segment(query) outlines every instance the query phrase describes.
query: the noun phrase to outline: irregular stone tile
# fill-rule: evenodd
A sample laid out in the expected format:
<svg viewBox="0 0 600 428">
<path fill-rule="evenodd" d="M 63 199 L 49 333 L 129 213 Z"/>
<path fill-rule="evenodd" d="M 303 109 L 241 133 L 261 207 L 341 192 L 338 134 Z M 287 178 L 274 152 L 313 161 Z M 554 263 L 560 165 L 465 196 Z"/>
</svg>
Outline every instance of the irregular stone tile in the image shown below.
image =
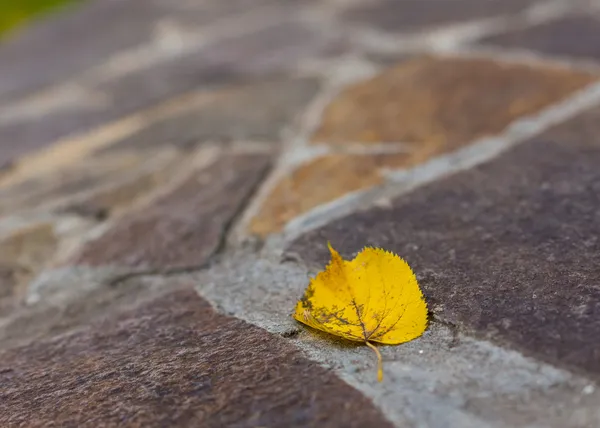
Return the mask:
<svg viewBox="0 0 600 428">
<path fill-rule="evenodd" d="M 304 213 L 315 207 L 341 197 L 353 191 L 368 188 L 381 183 L 383 179 L 382 174 L 386 168 L 396 168 L 409 165 L 411 156 L 407 154 L 388 154 L 366 155 L 333 154 L 320 157 L 295 169 L 281 179 L 269 195 L 258 212 L 251 221 L 249 228 L 251 233 L 263 236 L 281 231 L 287 222 L 300 214 Z"/>
<path fill-rule="evenodd" d="M 166 185 L 170 180 L 181 168 L 183 162 L 174 162 L 162 166 L 161 168 L 142 171 L 137 175 L 132 175 L 119 182 L 98 189 L 72 201 L 63 203 L 54 210 L 63 213 L 72 213 L 84 217 L 91 217 L 101 221 L 114 214 L 125 211 L 137 202 L 152 192 L 160 189 L 162 185 Z"/>
<path fill-rule="evenodd" d="M 0 142 L 6 142 L 8 147 L 0 150 L 0 163 L 10 162 L 28 152 L 75 133 L 84 132 L 180 94 L 199 89 L 215 89 L 230 84 L 258 81 L 258 75 L 278 71 L 293 70 L 297 62 L 319 53 L 326 42 L 315 32 L 292 21 L 273 25 L 256 33 L 223 40 L 202 47 L 197 51 L 174 56 L 170 60 L 85 89 L 95 94 L 101 94 L 102 101 L 89 104 L 84 99 L 63 108 L 58 108 L 44 115 L 35 115 L 31 118 L 8 121 L 0 126 Z M 292 108 L 304 103 L 316 90 L 316 82 L 310 82 L 306 79 L 293 79 L 288 84 L 272 82 L 273 88 L 260 87 L 266 91 L 266 100 L 279 102 L 282 113 L 269 112 L 275 115 L 274 123 Z M 250 117 L 265 123 L 270 118 L 260 115 L 268 113 L 259 109 Z M 252 108 L 244 111 L 245 116 L 261 105 L 260 98 L 252 100 Z M 209 123 L 210 116 L 208 120 L 200 120 L 196 127 Z M 281 95 L 276 95 L 277 88 L 284 91 Z M 227 136 L 240 134 L 230 130 Z M 284 96 L 290 96 L 290 102 L 285 101 Z M 226 125 L 235 130 L 235 124 Z M 296 92 L 303 88 L 307 93 Z M 267 125 L 262 125 L 260 132 Z"/>
<path fill-rule="evenodd" d="M 484 44 L 495 45 L 512 48 L 519 48 L 531 50 L 553 55 L 582 58 L 600 59 L 600 46 L 597 42 L 600 38 L 600 20 L 590 15 L 572 15 L 520 30 L 488 37 L 479 41 Z"/>
<path fill-rule="evenodd" d="M 59 199 L 61 195 L 70 195 L 79 193 L 99 185 L 101 181 L 119 172 L 132 168 L 139 167 L 141 159 L 131 156 L 122 156 L 95 160 L 91 162 L 86 162 L 82 165 L 78 164 L 38 177 L 19 182 L 11 186 L 0 189 L 0 212 L 4 214 L 21 209 L 32 208 L 49 200 Z"/>
<path fill-rule="evenodd" d="M 309 58 L 319 56 L 336 42 L 293 19 L 272 22 L 269 26 L 244 35 L 223 39 L 203 47 L 194 52 L 190 52 L 149 68 L 127 75 L 120 79 L 108 82 L 98 88 L 99 92 L 111 94 L 114 105 L 126 107 L 130 105 L 147 104 L 152 101 L 167 96 L 207 85 L 244 80 L 256 80 L 256 75 L 272 74 L 284 71 L 294 71 L 298 63 Z"/>
<path fill-rule="evenodd" d="M 411 142 L 425 155 L 434 155 L 457 148 L 479 138 L 500 132 L 513 121 L 523 116 L 532 114 L 594 81 L 597 77 L 587 73 L 559 68 L 535 67 L 526 65 L 497 63 L 485 59 L 445 58 L 419 58 L 401 64 L 367 81 L 350 86 L 337 97 L 325 110 L 320 127 L 314 136 L 312 141 L 339 144 L 351 142 L 371 143 L 376 142 Z"/>
<path fill-rule="evenodd" d="M 290 317 L 290 308 L 294 307 L 309 281 L 306 268 L 299 263 L 281 263 L 278 253 L 263 252 L 239 257 L 223 258 L 220 263 L 193 276 L 193 282 L 201 295 L 222 311 L 262 327 L 273 333 L 288 334 L 299 329 L 300 333 L 288 339 L 303 349 L 314 360 L 331 367 L 349 383 L 371 399 L 397 427 L 450 427 L 497 428 L 520 427 L 575 428 L 600 426 L 600 391 L 593 381 L 550 366 L 511 350 L 465 336 L 451 327 L 434 321 L 420 338 L 400 345 L 380 347 L 384 362 L 384 382 L 378 383 L 376 377 L 377 365 L 372 351 L 365 346 L 348 346 L 330 336 L 321 335 L 302 327 Z"/>
<path fill-rule="evenodd" d="M 525 352 L 552 363 L 582 370 L 596 377 L 600 376 L 600 290 L 600 267 L 598 263 L 600 227 L 600 142 L 598 138 L 600 110 L 596 109 L 561 125 L 486 164 L 419 189 L 394 201 L 391 209 L 375 209 L 353 215 L 301 237 L 288 251 L 299 253 L 307 262 L 323 264 L 328 258 L 325 244 L 328 239 L 347 256 L 367 245 L 381 246 L 405 257 L 418 274 L 428 300 L 439 319 L 501 343 L 508 343 Z"/>
<path fill-rule="evenodd" d="M 0 98 L 13 98 L 31 92 L 49 84 L 64 81 L 90 68 L 104 64 L 109 58 L 129 49 L 150 43 L 158 36 L 159 24 L 168 22 L 172 25 L 182 21 L 187 26 L 193 26 L 196 31 L 200 25 L 213 24 L 219 19 L 270 4 L 271 0 L 231 1 L 227 2 L 205 1 L 199 3 L 179 1 L 164 1 L 132 0 L 110 1 L 96 0 L 82 2 L 29 27 L 0 46 L 0 61 L 3 65 L 0 74 Z"/>
<path fill-rule="evenodd" d="M 0 232 L 0 316 L 14 309 L 23 299 L 26 294 L 27 284 L 37 273 L 51 261 L 58 246 L 58 238 L 51 223 L 26 224 L 11 230 L 7 230 Z"/>
<path fill-rule="evenodd" d="M 218 70 L 203 70 L 194 74 L 194 84 L 189 81 L 175 82 L 171 88 L 167 88 L 169 80 L 164 81 L 159 87 L 146 86 L 139 88 L 142 92 L 138 92 L 121 104 L 116 103 L 120 96 L 117 92 L 125 90 L 115 82 L 105 85 L 113 88 L 101 88 L 99 93 L 103 94 L 104 99 L 100 104 L 86 105 L 84 100 L 79 100 L 72 105 L 64 108 L 56 108 L 49 112 L 26 119 L 5 122 L 0 124 L 0 142 L 7 147 L 0 150 L 0 162 L 5 163 L 13 162 L 27 154 L 50 145 L 58 140 L 80 133 L 84 133 L 113 121 L 119 120 L 139 110 L 159 104 L 165 98 L 178 95 L 182 92 L 189 91 L 209 85 L 217 86 L 230 81 L 231 76 Z"/>
<path fill-rule="evenodd" d="M 122 219 L 110 230 L 100 238 L 84 247 L 72 263 L 93 266 L 113 265 L 137 269 L 168 269 L 202 265 L 219 247 L 223 236 L 229 224 L 236 215 L 268 169 L 270 160 L 267 154 L 241 156 L 224 156 L 205 169 L 196 172 L 178 187 L 149 206 Z"/>
<path fill-rule="evenodd" d="M 155 23 L 163 14 L 155 8 L 139 6 L 149 3 L 139 0 L 128 0 L 116 2 L 91 1 L 71 6 L 66 10 L 56 14 L 26 29 L 21 33 L 10 39 L 0 47 L 0 61 L 3 65 L 0 82 L 0 97 L 17 96 L 53 82 L 64 79 L 73 74 L 102 63 L 111 55 L 149 40 Z"/>
<path fill-rule="evenodd" d="M 108 147 L 104 151 L 127 148 L 132 149 L 170 145 L 186 148 L 203 141 L 224 141 L 248 140 L 278 143 L 281 137 L 281 132 L 290 125 L 317 93 L 319 85 L 314 79 L 301 78 L 297 79 L 282 79 L 239 86 L 207 93 L 197 106 L 184 113 L 158 121 L 122 141 Z"/>
<path fill-rule="evenodd" d="M 184 166 L 183 155 L 171 150 L 156 150 L 140 152 L 120 152 L 91 156 L 67 167 L 0 189 L 0 215 L 40 208 L 53 209 L 58 207 L 61 212 L 69 211 L 71 207 L 90 212 L 101 210 L 108 215 L 113 211 L 127 207 L 152 190 L 167 182 L 176 170 Z"/>
<path fill-rule="evenodd" d="M 45 270 L 39 277 L 51 277 L 60 282 L 61 290 L 54 289 L 39 295 L 35 302 L 30 300 L 32 293 L 36 281 L 30 283 L 26 298 L 26 304 L 15 308 L 0 319 L 0 349 L 8 349 L 48 339 L 58 335 L 85 328 L 88 324 L 114 318 L 119 312 L 137 307 L 140 303 L 177 286 L 177 284 L 154 278 L 137 278 L 121 281 L 117 284 L 111 284 L 112 277 L 107 270 L 77 267 L 57 270 Z"/>
<path fill-rule="evenodd" d="M 454 1 L 442 0 L 403 0 L 399 1 L 390 0 L 371 2 L 365 4 L 357 3 L 358 6 L 345 12 L 342 17 L 347 20 L 391 32 L 417 30 L 430 27 L 454 24 L 476 19 L 490 18 L 505 15 L 515 14 L 534 4 L 536 0 L 458 0 Z"/>
<path fill-rule="evenodd" d="M 85 330 L 1 353 L 0 420 L 3 426 L 47 426 L 54 423 L 63 426 L 163 426 L 167 425 L 217 427 L 284 426 L 288 427 L 329 426 L 334 427 L 391 426 L 366 398 L 320 366 L 307 360 L 283 339 L 234 318 L 219 315 L 192 291 L 183 290 L 173 292 L 122 315 L 112 321 L 96 324 Z"/>
</svg>

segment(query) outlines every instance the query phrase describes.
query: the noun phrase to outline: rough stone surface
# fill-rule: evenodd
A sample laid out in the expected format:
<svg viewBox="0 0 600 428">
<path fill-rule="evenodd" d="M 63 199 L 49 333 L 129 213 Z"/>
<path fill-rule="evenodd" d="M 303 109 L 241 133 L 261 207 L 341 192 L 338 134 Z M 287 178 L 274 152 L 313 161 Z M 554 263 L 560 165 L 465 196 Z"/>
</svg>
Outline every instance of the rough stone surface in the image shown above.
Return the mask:
<svg viewBox="0 0 600 428">
<path fill-rule="evenodd" d="M 99 92 L 110 93 L 114 104 L 120 108 L 128 106 L 136 107 L 141 103 L 147 104 L 161 98 L 193 89 L 222 84 L 255 79 L 260 75 L 270 74 L 287 70 L 292 72 L 300 61 L 322 55 L 336 40 L 331 40 L 295 20 L 276 22 L 268 26 L 244 35 L 223 39 L 152 67 L 129 74 L 118 80 L 110 81 L 98 87 Z"/>
<path fill-rule="evenodd" d="M 401 142 L 414 143 L 424 158 L 457 148 L 479 138 L 502 131 L 510 122 L 522 116 L 532 114 L 592 82 L 596 77 L 586 73 L 564 69 L 535 67 L 517 64 L 503 64 L 484 59 L 444 58 L 419 58 L 401 64 L 367 81 L 353 85 L 340 94 L 325 110 L 321 126 L 313 137 L 313 141 L 340 144 L 351 142 Z"/>
<path fill-rule="evenodd" d="M 251 427 L 260 426 L 304 427 L 309 426 L 358 427 L 370 425 L 385 427 L 390 425 L 369 401 L 329 372 L 308 361 L 282 339 L 271 336 L 264 331 L 236 319 L 219 315 L 191 290 L 173 292 L 122 315 L 116 320 L 95 325 L 80 332 L 5 352 L 1 357 L 0 420 L 3 426 L 47 426 L 52 423 L 67 426 L 163 426 L 167 425 L 216 427 L 229 426 Z"/>
<path fill-rule="evenodd" d="M 142 43 L 150 37 L 155 22 L 160 16 L 154 7 L 139 9 L 139 0 L 127 0 L 116 2 L 92 1 L 70 6 L 65 13 L 60 13 L 28 29 L 22 34 L 18 34 L 0 47 L 0 61 L 3 65 L 2 73 L 3 78 L 0 84 L 0 97 L 8 96 L 13 97 L 24 94 L 65 77 L 65 74 L 72 74 L 101 63 L 120 50 L 130 48 Z"/>
<path fill-rule="evenodd" d="M 364 24 L 371 24 L 376 28 L 380 28 L 386 31 L 408 31 L 460 23 L 470 20 L 494 17 L 517 13 L 534 4 L 535 0 L 522 1 L 518 0 L 458 0 L 454 1 L 442 0 L 404 0 L 400 1 L 386 0 L 365 3 L 364 5 L 358 2 L 359 6 L 346 12 L 343 16 L 349 21 Z"/>
<path fill-rule="evenodd" d="M 0 426 L 167 426 L 248 427 L 393 426 L 405 428 L 583 428 L 600 426 L 600 271 L 598 265 L 600 222 L 600 75 L 594 66 L 598 2 L 585 0 L 230 0 L 88 0 L 66 12 L 31 25 L 0 44 Z M 371 348 L 306 329 L 289 315 L 311 278 L 328 260 L 327 239 L 348 258 L 366 245 L 381 246 L 404 256 L 418 276 L 433 315 L 423 336 L 399 346 L 381 346 L 385 380 L 377 382 L 377 360 Z"/>
<path fill-rule="evenodd" d="M 53 277 L 60 286 L 62 293 L 57 293 L 55 289 L 44 293 L 30 285 L 29 290 L 23 290 L 24 305 L 13 305 L 12 311 L 2 314 L 0 321 L 0 349 L 4 350 L 26 345 L 84 328 L 89 323 L 111 319 L 121 311 L 128 310 L 137 306 L 140 302 L 172 289 L 174 284 L 160 280 L 153 280 L 145 278 L 137 278 L 127 281 L 121 281 L 115 285 L 111 285 L 110 278 L 106 271 L 78 267 L 65 269 L 45 271 L 41 278 Z M 30 297 L 37 292 L 35 303 Z"/>
<path fill-rule="evenodd" d="M 600 37 L 600 18 L 588 15 L 574 15 L 517 31 L 497 35 L 482 39 L 480 43 L 488 45 L 496 45 L 509 48 L 520 48 L 540 52 L 545 54 L 561 56 L 596 60 L 600 59 L 600 47 L 597 42 Z"/>
<path fill-rule="evenodd" d="M 16 307 L 25 297 L 28 283 L 40 270 L 46 266 L 51 259 L 58 245 L 58 238 L 54 231 L 53 225 L 49 223 L 38 223 L 26 225 L 10 231 L 0 231 L 0 316 Z"/>
<path fill-rule="evenodd" d="M 110 230 L 100 238 L 84 247 L 72 263 L 92 266 L 113 265 L 135 268 L 164 269 L 200 266 L 219 248 L 224 232 L 268 169 L 270 157 L 266 155 L 224 156 L 208 167 L 195 173 L 173 191 L 159 199 L 149 207 L 134 213 L 121 220 Z"/>
<path fill-rule="evenodd" d="M 169 1 L 124 0 L 118 1 L 91 0 L 69 7 L 66 12 L 57 14 L 13 37 L 0 47 L 0 61 L 3 65 L 0 86 L 0 98 L 13 98 L 75 75 L 102 64 L 111 57 L 129 49 L 135 49 L 160 37 L 160 24 L 176 25 L 181 22 L 183 26 L 198 29 L 199 25 L 215 24 L 218 19 L 248 11 L 248 7 L 266 6 L 270 0 L 238 0 L 225 3 L 217 1 L 205 1 L 196 5 L 185 0 Z"/>
<path fill-rule="evenodd" d="M 204 141 L 229 141 L 246 140 L 279 143 L 282 130 L 293 124 L 294 120 L 316 94 L 319 86 L 315 79 L 279 79 L 209 92 L 198 100 L 197 106 L 181 114 L 158 121 L 120 142 L 108 147 L 107 151 L 125 148 L 144 148 L 168 145 L 187 148 Z"/>
<path fill-rule="evenodd" d="M 313 56 L 318 56 L 330 46 L 328 39 L 294 21 L 277 23 L 252 33 L 220 40 L 204 45 L 193 51 L 167 57 L 154 67 L 144 67 L 104 81 L 90 83 L 80 88 L 83 93 L 77 99 L 58 108 L 25 118 L 14 118 L 4 121 L 0 120 L 0 140 L 5 146 L 0 151 L 0 165 L 10 162 L 31 151 L 48 145 L 56 140 L 78 133 L 87 132 L 103 124 L 152 106 L 166 99 L 196 90 L 210 90 L 229 84 L 257 81 L 259 75 L 294 70 L 297 63 Z M 304 82 L 307 97 L 317 89 L 307 88 L 311 83 Z M 300 101 L 290 87 L 292 102 Z M 274 88 L 269 90 L 272 100 L 278 83 L 273 83 Z M 206 121 L 202 120 L 195 126 L 206 125 Z M 286 106 L 282 106 L 282 117 L 286 111 Z M 33 110 L 37 102 L 31 101 Z M 256 121 L 261 110 L 254 115 Z M 61 93 L 52 97 L 67 96 Z M 210 134 L 210 128 L 202 133 Z M 229 87 L 225 92 L 235 91 Z M 244 105 L 242 101 L 237 111 Z M 253 113 L 251 108 L 245 113 Z"/>
<path fill-rule="evenodd" d="M 600 271 L 597 261 L 600 245 L 597 237 L 600 233 L 600 176 L 597 166 L 600 161 L 600 141 L 595 135 L 598 125 L 596 110 L 566 123 L 503 155 L 497 160 L 418 190 L 395 201 L 391 209 L 375 209 L 351 216 L 305 236 L 292 245 L 290 251 L 300 253 L 304 259 L 322 264 L 327 258 L 325 243 L 328 239 L 348 257 L 365 245 L 382 246 L 403 255 L 418 273 L 427 297 L 439 319 L 502 343 L 508 343 L 540 359 L 600 376 L 600 316 L 600 294 L 597 287 Z"/>
<path fill-rule="evenodd" d="M 177 152 L 166 150 L 141 152 L 120 152 L 98 155 L 83 159 L 60 170 L 56 170 L 0 189 L 0 214 L 9 214 L 24 210 L 30 210 L 46 206 L 60 207 L 62 211 L 79 208 L 91 212 L 101 210 L 108 214 L 112 211 L 127 207 L 153 189 L 168 181 L 177 168 L 181 168 L 183 160 Z"/>
<path fill-rule="evenodd" d="M 281 179 L 270 193 L 261 208 L 252 220 L 250 226 L 250 232 L 262 236 L 272 233 L 279 232 L 288 221 L 303 213 L 315 207 L 341 197 L 350 192 L 371 187 L 383 182 L 383 175 L 387 167 L 393 169 L 409 165 L 412 154 L 408 153 L 394 154 L 387 153 L 376 155 L 363 155 L 333 154 L 320 157 L 295 169 Z"/>
<path fill-rule="evenodd" d="M 600 390 L 589 380 L 525 357 L 520 353 L 461 334 L 454 328 L 433 322 L 423 336 L 400 346 L 380 346 L 384 364 L 384 382 L 378 383 L 376 376 L 376 359 L 371 349 L 359 344 L 354 344 L 301 327 L 290 315 L 298 297 L 302 294 L 309 280 L 306 269 L 295 263 L 280 263 L 278 254 L 258 254 L 233 256 L 212 269 L 199 272 L 191 279 L 198 291 L 223 313 L 230 314 L 264 328 L 272 333 L 286 336 L 312 358 L 335 370 L 343 379 L 369 397 L 397 427 L 451 427 L 456 428 L 505 427 L 549 427 L 556 428 L 597 426 L 600 422 L 600 410 L 597 404 L 600 397 Z"/>
</svg>

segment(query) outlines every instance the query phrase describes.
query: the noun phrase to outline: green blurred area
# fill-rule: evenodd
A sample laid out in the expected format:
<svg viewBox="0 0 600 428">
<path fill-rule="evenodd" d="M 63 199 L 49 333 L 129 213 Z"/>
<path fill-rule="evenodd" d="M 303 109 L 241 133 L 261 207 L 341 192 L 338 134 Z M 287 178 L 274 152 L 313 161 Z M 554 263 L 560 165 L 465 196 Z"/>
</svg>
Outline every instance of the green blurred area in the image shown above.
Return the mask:
<svg viewBox="0 0 600 428">
<path fill-rule="evenodd" d="M 39 17 L 46 13 L 51 12 L 64 5 L 72 2 L 76 0 L 0 0 L 0 39 L 5 37 L 11 31 L 27 23 L 31 20 Z"/>
</svg>

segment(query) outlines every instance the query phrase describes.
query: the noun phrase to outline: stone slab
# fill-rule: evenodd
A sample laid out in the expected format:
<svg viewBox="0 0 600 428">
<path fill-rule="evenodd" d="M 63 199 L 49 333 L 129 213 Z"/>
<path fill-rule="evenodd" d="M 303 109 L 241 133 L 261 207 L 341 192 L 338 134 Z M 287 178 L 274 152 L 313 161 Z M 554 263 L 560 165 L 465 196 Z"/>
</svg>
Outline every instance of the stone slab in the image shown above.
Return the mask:
<svg viewBox="0 0 600 428">
<path fill-rule="evenodd" d="M 343 16 L 346 20 L 368 26 L 374 29 L 380 29 L 391 32 L 403 32 L 426 29 L 434 27 L 466 22 L 474 20 L 515 14 L 534 4 L 537 0 L 455 0 L 403 0 L 399 1 L 389 0 L 362 3 L 356 3 L 358 6 L 345 12 Z"/>
<path fill-rule="evenodd" d="M 93 266 L 112 265 L 134 269 L 154 269 L 159 270 L 201 266 L 217 251 L 228 227 L 269 168 L 271 156 L 264 154 L 250 155 L 225 155 L 206 168 L 195 172 L 177 187 L 157 200 L 149 206 L 131 213 L 118 221 L 113 228 L 96 240 L 83 247 L 80 253 L 71 262 L 75 264 Z"/>
<path fill-rule="evenodd" d="M 0 318 L 10 312 L 24 301 L 27 291 L 28 282 L 51 261 L 58 246 L 59 240 L 52 224 L 47 221 L 13 227 L 11 230 L 4 230 L 0 232 Z"/>
<path fill-rule="evenodd" d="M 478 42 L 483 44 L 500 46 L 508 48 L 517 48 L 534 51 L 550 55 L 596 60 L 600 59 L 600 46 L 597 42 L 600 38 L 600 19 L 591 15 L 572 15 L 517 31 L 513 31 L 482 39 Z"/>
<path fill-rule="evenodd" d="M 224 2 L 209 0 L 197 4 L 183 0 L 170 1 L 158 0 L 125 0 L 115 1 L 91 0 L 76 4 L 15 34 L 0 47 L 0 100 L 13 99 L 40 89 L 47 85 L 65 81 L 93 67 L 101 65 L 117 54 L 151 43 L 158 35 L 159 25 L 166 23 L 172 25 L 180 23 L 185 27 L 198 31 L 199 27 L 214 24 L 219 20 L 234 15 L 238 15 L 268 5 L 273 0 L 239 0 Z"/>
<path fill-rule="evenodd" d="M 70 205 L 87 206 L 95 205 L 99 209 L 109 212 L 131 205 L 138 199 L 168 181 L 177 169 L 185 166 L 183 155 L 170 150 L 155 150 L 143 152 L 118 152 L 94 155 L 61 168 L 0 189 L 0 215 L 7 215 L 25 211 L 51 209 Z"/>
<path fill-rule="evenodd" d="M 297 167 L 281 178 L 269 194 L 250 223 L 249 228 L 250 233 L 265 236 L 271 233 L 280 232 L 287 222 L 311 209 L 341 197 L 351 192 L 369 188 L 382 183 L 386 169 L 394 169 L 410 165 L 412 153 L 386 153 L 367 155 L 331 154 L 320 157 Z"/>
<path fill-rule="evenodd" d="M 230 314 L 276 334 L 282 334 L 308 354 L 310 358 L 332 368 L 342 378 L 372 400 L 397 427 L 432 428 L 496 428 L 519 427 L 572 428 L 595 427 L 600 424 L 600 390 L 593 381 L 554 367 L 510 349 L 473 338 L 459 332 L 455 328 L 433 321 L 421 338 L 396 346 L 379 346 L 384 362 L 384 381 L 377 382 L 377 363 L 373 351 L 364 345 L 354 344 L 332 336 L 318 333 L 300 324 L 290 316 L 297 301 L 302 295 L 309 281 L 306 268 L 300 263 L 280 263 L 280 251 L 263 251 L 259 255 L 252 252 L 222 259 L 219 264 L 198 272 L 191 279 L 200 294 L 223 313 Z"/>
<path fill-rule="evenodd" d="M 176 55 L 171 59 L 123 76 L 122 78 L 106 82 L 98 87 L 98 92 L 111 94 L 115 106 L 132 105 L 140 100 L 146 104 L 154 100 L 189 90 L 224 83 L 248 80 L 255 81 L 258 75 L 262 76 L 295 71 L 298 64 L 305 60 L 323 55 L 340 43 L 336 39 L 313 29 L 305 23 L 293 18 L 276 19 L 263 27 L 244 34 L 226 37 L 191 51 Z"/>
<path fill-rule="evenodd" d="M 155 65 L 100 82 L 92 82 L 81 88 L 83 95 L 51 110 L 46 109 L 36 112 L 37 104 L 49 101 L 31 101 L 28 108 L 33 112 L 31 116 L 15 118 L 0 123 L 0 164 L 6 164 L 33 150 L 47 146 L 57 140 L 79 133 L 83 133 L 143 109 L 152 107 L 168 99 L 194 91 L 225 89 L 225 94 L 218 104 L 224 117 L 214 117 L 204 111 L 207 118 L 182 118 L 186 125 L 194 124 L 193 131 L 201 136 L 217 134 L 235 137 L 242 133 L 235 124 L 222 122 L 229 120 L 234 111 L 236 121 L 246 116 L 254 120 L 255 126 L 249 137 L 265 135 L 265 128 L 281 125 L 277 122 L 313 94 L 317 84 L 306 79 L 290 79 L 288 84 L 282 83 L 300 60 L 320 55 L 330 42 L 301 23 L 291 20 L 276 23 L 255 32 L 210 43 L 193 51 L 175 55 Z M 242 98 L 237 106 L 235 87 L 244 83 L 257 83 L 259 87 L 236 93 Z M 265 91 L 264 98 L 256 97 L 257 90 Z M 55 103 L 56 98 L 70 94 L 52 94 Z M 255 108 L 268 101 L 263 110 Z M 228 115 L 222 110 L 227 108 L 231 111 Z M 247 102 L 252 102 L 252 108 L 248 108 Z M 278 89 L 284 91 L 277 96 Z M 226 133 L 224 126 L 231 130 Z M 189 138 L 185 134 L 179 138 Z M 272 81 L 270 88 L 266 86 Z"/>
<path fill-rule="evenodd" d="M 64 87 L 59 91 L 28 98 L 19 109 L 24 112 L 12 117 L 0 118 L 0 165 L 6 165 L 27 153 L 49 145 L 55 141 L 79 133 L 87 132 L 106 123 L 122 118 L 137 111 L 154 106 L 168 99 L 194 91 L 215 89 L 223 86 L 266 80 L 276 74 L 280 78 L 294 72 L 298 63 L 307 59 L 328 54 L 339 42 L 323 32 L 315 31 L 308 24 L 293 18 L 293 13 L 291 18 L 278 18 L 262 27 L 241 35 L 233 35 L 200 45 L 195 49 L 170 54 L 150 66 L 119 73 L 110 78 L 90 79 L 75 90 Z M 4 75 L 11 72 L 0 69 L 0 82 L 12 80 Z M 143 15 L 132 21 L 148 24 L 151 19 Z M 26 68 L 46 69 L 39 65 Z M 48 103 L 57 106 L 49 109 Z"/>
<path fill-rule="evenodd" d="M 391 426 L 367 399 L 328 371 L 305 359 L 292 345 L 242 321 L 215 313 L 208 303 L 191 290 L 178 290 L 109 320 L 78 332 L 1 353 L 0 366 L 0 423 L 4 426 L 21 426 L 40 427 L 54 424 L 85 427 L 140 426 L 150 427 L 169 426 L 237 427 L 282 426 L 291 427 L 324 426 L 336 427 Z"/>
<path fill-rule="evenodd" d="M 357 83 L 346 88 L 325 108 L 321 124 L 312 139 L 313 143 L 328 143 L 333 144 L 402 142 L 415 145 L 424 158 L 459 148 L 479 138 L 499 133 L 513 121 L 523 116 L 530 115 L 584 87 L 599 77 L 591 74 L 570 69 L 497 62 L 482 58 L 422 57 L 407 61 L 380 74 L 369 80 Z"/>
<path fill-rule="evenodd" d="M 326 243 L 329 239 L 347 258 L 366 245 L 382 246 L 403 256 L 415 270 L 431 307 L 438 319 L 471 333 L 511 346 L 545 361 L 600 377 L 600 291 L 600 268 L 598 263 L 600 227 L 600 142 L 598 138 L 600 110 L 596 109 L 562 124 L 483 165 L 416 190 L 392 202 L 390 208 L 377 208 L 353 215 L 305 235 L 292 244 L 288 251 L 300 254 L 302 259 L 314 266 L 323 266 L 328 258 Z"/>
<path fill-rule="evenodd" d="M 282 137 L 282 131 L 294 124 L 296 120 L 319 90 L 319 82 L 310 78 L 287 79 L 281 78 L 252 83 L 237 85 L 208 92 L 197 100 L 197 105 L 180 114 L 157 121 L 129 137 L 106 148 L 105 151 L 148 148 L 171 145 L 181 148 L 190 148 L 201 142 L 238 141 L 261 141 L 279 144 Z"/>
</svg>

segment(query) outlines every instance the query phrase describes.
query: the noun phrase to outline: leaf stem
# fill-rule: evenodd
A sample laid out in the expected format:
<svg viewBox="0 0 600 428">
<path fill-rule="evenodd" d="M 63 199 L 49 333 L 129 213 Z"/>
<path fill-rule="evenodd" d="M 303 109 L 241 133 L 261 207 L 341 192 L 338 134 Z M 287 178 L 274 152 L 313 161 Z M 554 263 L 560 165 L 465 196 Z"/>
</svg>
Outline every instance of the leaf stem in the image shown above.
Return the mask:
<svg viewBox="0 0 600 428">
<path fill-rule="evenodd" d="M 380 352 L 377 348 L 377 347 L 372 344 L 368 341 L 365 341 L 366 345 L 372 349 L 375 353 L 377 355 L 378 361 L 378 381 L 382 383 L 383 377 L 383 367 L 382 356 Z"/>
</svg>

